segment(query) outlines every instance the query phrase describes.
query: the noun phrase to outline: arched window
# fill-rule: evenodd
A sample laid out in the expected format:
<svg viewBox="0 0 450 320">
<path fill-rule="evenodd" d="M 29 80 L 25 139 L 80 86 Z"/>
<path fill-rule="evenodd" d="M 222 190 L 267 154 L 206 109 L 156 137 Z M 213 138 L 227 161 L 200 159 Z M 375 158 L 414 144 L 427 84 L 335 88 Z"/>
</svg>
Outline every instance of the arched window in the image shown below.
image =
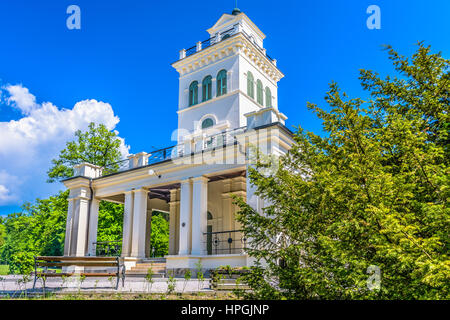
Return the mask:
<svg viewBox="0 0 450 320">
<path fill-rule="evenodd" d="M 209 211 L 207 211 L 207 220 L 213 220 L 213 216 L 211 212 Z"/>
<path fill-rule="evenodd" d="M 266 103 L 266 107 L 272 107 L 272 97 L 271 92 L 269 88 L 270 87 L 266 87 L 265 89 Z"/>
<path fill-rule="evenodd" d="M 217 76 L 217 96 L 219 96 L 223 95 L 227 93 L 227 71 L 225 70 L 220 70 Z"/>
<path fill-rule="evenodd" d="M 195 81 L 193 82 L 192 82 L 189 88 L 189 107 L 198 103 L 198 83 L 199 82 Z"/>
<path fill-rule="evenodd" d="M 202 82 L 202 101 L 206 101 L 212 98 L 212 77 L 210 76 L 208 76 L 204 78 Z"/>
<path fill-rule="evenodd" d="M 201 128 L 204 129 L 211 127 L 214 125 L 214 121 L 210 118 L 206 118 L 206 119 L 202 121 Z"/>
<path fill-rule="evenodd" d="M 257 83 L 257 102 L 261 105 L 263 105 L 263 87 L 262 83 L 258 78 Z"/>
<path fill-rule="evenodd" d="M 254 79 L 252 74 L 249 70 L 247 73 L 247 95 L 254 99 Z"/>
</svg>

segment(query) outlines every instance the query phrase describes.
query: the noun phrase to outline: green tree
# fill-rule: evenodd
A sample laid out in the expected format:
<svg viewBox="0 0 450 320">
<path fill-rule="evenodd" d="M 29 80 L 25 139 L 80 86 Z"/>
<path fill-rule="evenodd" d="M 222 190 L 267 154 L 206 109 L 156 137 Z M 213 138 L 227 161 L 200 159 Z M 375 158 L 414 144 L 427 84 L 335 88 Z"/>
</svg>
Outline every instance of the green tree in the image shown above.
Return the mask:
<svg viewBox="0 0 450 320">
<path fill-rule="evenodd" d="M 169 240 L 169 223 L 165 217 L 166 213 L 159 212 L 155 212 L 152 216 L 151 227 L 151 249 L 153 254 L 157 257 L 161 257 L 168 254 Z"/>
<path fill-rule="evenodd" d="M 448 235 L 450 218 L 448 204 L 449 190 L 448 143 L 450 87 L 449 61 L 420 43 L 417 50 L 410 59 L 400 55 L 388 46 L 388 54 L 398 75 L 382 78 L 374 71 L 360 70 L 361 85 L 369 94 L 366 100 L 359 98 L 350 99 L 341 91 L 336 83 L 332 83 L 325 99 L 329 106 L 326 110 L 308 102 L 308 106 L 322 121 L 325 134 L 319 135 L 304 131 L 300 126 L 294 135 L 295 145 L 286 156 L 281 157 L 279 169 L 271 176 L 260 174 L 266 165 L 265 157 L 261 155 L 255 167 L 248 170 L 250 179 L 257 189 L 257 194 L 270 203 L 262 215 L 255 211 L 241 199 L 236 200 L 241 209 L 238 218 L 254 247 L 249 254 L 268 264 L 263 268 L 257 265 L 246 278 L 253 289 L 252 298 L 325 299 L 448 299 L 450 286 L 449 239 Z M 380 270 L 380 287 L 368 286 L 373 268 Z"/>
<path fill-rule="evenodd" d="M 71 141 L 66 143 L 66 148 L 61 151 L 57 159 L 52 160 L 52 166 L 48 171 L 48 182 L 54 182 L 60 179 L 68 178 L 73 176 L 73 166 L 83 162 L 87 162 L 96 165 L 104 167 L 115 163 L 119 160 L 121 155 L 120 150 L 120 141 L 115 132 L 109 131 L 104 124 L 95 125 L 95 123 L 90 123 L 87 131 L 83 132 L 79 130 L 75 132 L 76 141 Z M 117 168 L 117 164 L 116 167 L 108 168 L 112 171 Z"/>
<path fill-rule="evenodd" d="M 31 271 L 34 261 L 33 259 L 34 255 L 62 255 L 63 251 L 67 206 L 67 200 L 68 190 L 43 200 L 37 198 L 35 204 L 27 203 L 23 205 L 23 212 L 11 214 L 6 218 L 5 225 L 6 233 L 5 242 L 2 248 L 0 257 L 10 265 L 10 272 L 23 274 Z"/>
<path fill-rule="evenodd" d="M 101 201 L 99 207 L 98 226 L 97 241 L 113 241 L 122 239 L 123 221 L 123 217 L 124 209 L 122 204 L 118 204 L 105 201 Z"/>
<path fill-rule="evenodd" d="M 118 167 L 115 163 L 121 158 L 120 147 L 121 141 L 114 132 L 108 130 L 105 125 L 90 123 L 87 131 L 85 133 L 78 130 L 75 134 L 76 139 L 66 143 L 66 148 L 61 151 L 57 159 L 52 160 L 53 165 L 48 172 L 48 182 L 52 182 L 73 176 L 73 166 L 82 162 L 86 162 L 103 167 L 108 167 L 102 171 L 106 173 L 117 171 Z M 123 205 L 102 201 L 99 206 L 98 241 L 107 241 L 120 240 L 122 236 L 123 212 Z"/>
<path fill-rule="evenodd" d="M 6 229 L 4 225 L 4 218 L 0 217 L 0 251 L 1 253 L 1 248 L 4 243 L 4 241 L 6 234 Z"/>
</svg>

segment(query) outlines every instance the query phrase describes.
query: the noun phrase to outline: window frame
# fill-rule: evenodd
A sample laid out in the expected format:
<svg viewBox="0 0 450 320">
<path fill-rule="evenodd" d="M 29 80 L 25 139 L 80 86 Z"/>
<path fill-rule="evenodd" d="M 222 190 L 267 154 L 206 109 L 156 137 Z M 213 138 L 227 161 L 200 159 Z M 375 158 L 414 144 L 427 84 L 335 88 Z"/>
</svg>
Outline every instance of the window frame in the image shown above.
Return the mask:
<svg viewBox="0 0 450 320">
<path fill-rule="evenodd" d="M 247 73 L 247 95 L 254 99 L 254 78 L 253 74 L 249 71 Z"/>
<path fill-rule="evenodd" d="M 202 81 L 202 102 L 208 101 L 208 100 L 212 99 L 212 76 L 210 75 L 206 75 Z"/>
<path fill-rule="evenodd" d="M 198 104 L 198 81 L 194 80 L 196 81 L 191 82 L 190 86 L 189 87 L 189 106 L 192 106 Z"/>
<path fill-rule="evenodd" d="M 272 96 L 270 88 L 267 85 L 265 89 L 266 106 L 267 107 L 272 107 Z"/>
<path fill-rule="evenodd" d="M 223 69 L 219 71 L 216 78 L 217 85 L 217 89 L 216 96 L 218 97 L 227 94 L 227 71 L 224 69 Z"/>
<path fill-rule="evenodd" d="M 262 82 L 259 78 L 257 81 L 257 88 L 256 93 L 257 99 L 257 103 L 263 106 L 264 104 L 264 91 Z"/>
</svg>

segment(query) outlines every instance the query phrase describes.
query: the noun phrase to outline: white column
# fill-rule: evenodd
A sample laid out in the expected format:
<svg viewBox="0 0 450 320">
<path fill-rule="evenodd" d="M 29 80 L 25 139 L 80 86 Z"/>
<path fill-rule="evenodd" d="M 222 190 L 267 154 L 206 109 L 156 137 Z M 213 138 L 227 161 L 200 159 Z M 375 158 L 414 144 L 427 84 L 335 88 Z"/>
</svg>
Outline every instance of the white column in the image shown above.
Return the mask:
<svg viewBox="0 0 450 320">
<path fill-rule="evenodd" d="M 77 241 L 78 231 L 77 233 L 78 228 L 79 210 L 80 206 L 80 202 L 75 198 L 72 199 L 72 203 L 73 205 L 72 224 L 71 232 L 70 245 L 70 249 L 69 256 L 76 256 L 76 251 Z"/>
<path fill-rule="evenodd" d="M 191 222 L 192 194 L 192 185 L 190 180 L 185 180 L 181 182 L 180 199 L 180 214 L 179 237 L 179 255 L 189 255 L 190 231 Z"/>
<path fill-rule="evenodd" d="M 206 254 L 206 243 L 204 234 L 207 230 L 207 190 L 208 178 L 201 176 L 203 177 L 197 177 L 193 179 L 193 183 L 192 222 L 192 250 L 191 255 L 197 255 Z"/>
<path fill-rule="evenodd" d="M 132 244 L 132 250 L 131 257 L 144 258 L 145 256 L 145 236 L 146 222 L 147 200 L 147 190 L 142 189 L 134 190 L 134 200 L 133 221 Z"/>
<path fill-rule="evenodd" d="M 177 231 L 177 214 L 179 202 L 177 198 L 177 191 L 178 190 L 174 189 L 170 191 L 170 200 L 169 204 L 170 208 L 169 225 L 169 255 L 173 255 L 177 254 L 176 248 L 177 246 L 177 241 L 176 241 L 178 237 L 176 233 Z"/>
<path fill-rule="evenodd" d="M 133 220 L 134 200 L 133 191 L 127 191 L 124 193 L 125 197 L 124 209 L 123 226 L 122 252 L 122 257 L 128 257 L 131 255 L 131 251 Z"/>
<path fill-rule="evenodd" d="M 95 256 L 96 254 L 96 245 L 93 244 L 98 241 L 97 240 L 98 218 L 99 205 L 100 201 L 99 199 L 93 198 L 91 202 L 90 210 L 89 215 L 89 224 L 88 245 L 88 255 L 91 256 Z"/>
<path fill-rule="evenodd" d="M 152 210 L 150 209 L 151 210 L 147 210 L 146 217 L 146 221 L 145 240 L 145 257 L 150 257 L 151 255 L 151 224 L 152 214 Z"/>
<path fill-rule="evenodd" d="M 76 243 L 75 256 L 85 256 L 87 251 L 87 247 L 88 225 L 88 214 L 89 198 L 80 198 L 75 200 L 78 204 L 79 209 L 77 213 L 77 222 L 76 235 L 77 233 L 76 239 Z"/>
<path fill-rule="evenodd" d="M 64 256 L 69 256 L 71 252 L 71 240 L 72 236 L 73 220 L 73 204 L 74 200 L 72 199 L 68 199 L 68 208 L 66 224 L 65 240 L 64 247 Z"/>
</svg>

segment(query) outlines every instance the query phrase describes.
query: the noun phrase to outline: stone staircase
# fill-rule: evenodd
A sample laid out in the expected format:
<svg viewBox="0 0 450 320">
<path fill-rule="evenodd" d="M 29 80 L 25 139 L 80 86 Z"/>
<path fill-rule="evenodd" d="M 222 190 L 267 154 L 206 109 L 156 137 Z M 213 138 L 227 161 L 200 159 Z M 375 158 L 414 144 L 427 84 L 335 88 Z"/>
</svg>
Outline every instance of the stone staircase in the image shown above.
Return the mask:
<svg viewBox="0 0 450 320">
<path fill-rule="evenodd" d="M 153 273 L 152 278 L 164 278 L 165 274 L 166 266 L 166 260 L 163 258 L 147 258 L 149 259 L 144 259 L 139 262 L 129 270 L 126 271 L 126 277 L 145 277 L 148 273 L 148 269 L 152 269 Z"/>
</svg>

